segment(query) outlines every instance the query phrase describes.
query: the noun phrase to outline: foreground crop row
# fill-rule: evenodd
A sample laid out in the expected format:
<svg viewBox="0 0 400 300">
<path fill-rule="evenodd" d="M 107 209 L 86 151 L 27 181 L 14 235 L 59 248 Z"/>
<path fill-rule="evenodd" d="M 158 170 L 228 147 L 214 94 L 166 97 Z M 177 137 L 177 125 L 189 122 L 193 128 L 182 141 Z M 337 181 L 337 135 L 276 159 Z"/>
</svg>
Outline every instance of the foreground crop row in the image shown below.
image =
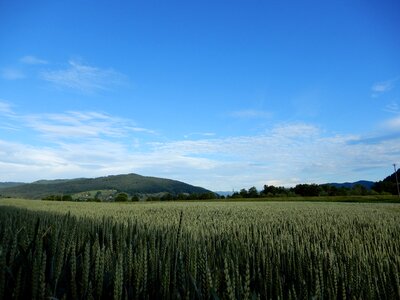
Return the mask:
<svg viewBox="0 0 400 300">
<path fill-rule="evenodd" d="M 51 203 L 27 204 L 30 210 L 0 205 L 0 299 L 43 299 L 48 297 L 78 299 L 179 299 L 251 299 L 312 299 L 353 299 L 393 299 L 400 298 L 400 215 L 398 205 L 363 204 L 245 203 L 206 204 L 190 203 L 111 205 L 94 204 L 88 205 Z M 70 213 L 62 213 L 66 208 Z"/>
</svg>

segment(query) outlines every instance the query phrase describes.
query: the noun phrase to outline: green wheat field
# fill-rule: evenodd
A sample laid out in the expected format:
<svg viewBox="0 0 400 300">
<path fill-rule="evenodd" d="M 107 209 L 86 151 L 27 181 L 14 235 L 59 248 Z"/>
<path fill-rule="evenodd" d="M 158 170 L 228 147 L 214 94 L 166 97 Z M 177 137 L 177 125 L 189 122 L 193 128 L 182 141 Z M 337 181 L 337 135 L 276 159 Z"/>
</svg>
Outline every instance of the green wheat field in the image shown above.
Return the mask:
<svg viewBox="0 0 400 300">
<path fill-rule="evenodd" d="M 3 199 L 0 204 L 0 299 L 400 299 L 400 205 L 387 203 L 238 202 L 100 203 L 56 202 Z"/>
</svg>

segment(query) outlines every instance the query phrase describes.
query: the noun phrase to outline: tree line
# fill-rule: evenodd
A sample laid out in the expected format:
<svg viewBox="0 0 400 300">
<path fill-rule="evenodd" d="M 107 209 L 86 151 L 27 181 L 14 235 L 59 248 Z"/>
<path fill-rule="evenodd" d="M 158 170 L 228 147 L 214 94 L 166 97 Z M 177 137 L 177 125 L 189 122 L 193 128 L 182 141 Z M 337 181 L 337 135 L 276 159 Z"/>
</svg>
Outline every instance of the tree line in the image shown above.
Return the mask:
<svg viewBox="0 0 400 300">
<path fill-rule="evenodd" d="M 356 196 L 375 195 L 388 193 L 384 191 L 377 191 L 373 189 L 368 189 L 364 186 L 360 184 L 355 184 L 352 188 L 344 187 L 338 187 L 328 184 L 324 184 L 320 185 L 316 184 L 299 184 L 294 187 L 288 188 L 282 186 L 264 185 L 263 189 L 259 192 L 255 186 L 248 189 L 248 190 L 244 188 L 237 192 L 235 192 L 226 198 L 254 198 L 277 197 L 293 197 L 300 196 L 304 197 L 325 196 Z"/>
<path fill-rule="evenodd" d="M 282 186 L 276 187 L 272 185 L 265 185 L 261 191 L 258 191 L 256 187 L 252 187 L 247 190 L 243 188 L 239 192 L 235 192 L 226 198 L 253 198 L 276 197 L 291 197 L 300 196 L 304 197 L 323 196 L 355 196 L 378 195 L 397 195 L 398 191 L 397 182 L 400 177 L 400 170 L 397 170 L 397 173 L 394 173 L 382 180 L 374 183 L 370 189 L 360 184 L 356 184 L 351 187 L 340 186 L 340 187 L 330 184 L 299 184 L 294 187 L 288 188 Z"/>
<path fill-rule="evenodd" d="M 237 192 L 233 192 L 232 195 L 223 196 L 212 192 L 200 193 L 180 193 L 176 194 L 170 193 L 160 193 L 157 195 L 149 195 L 137 194 L 129 195 L 128 193 L 115 191 L 112 195 L 108 195 L 105 199 L 101 198 L 101 191 L 97 192 L 94 198 L 77 199 L 70 195 L 49 195 L 42 200 L 65 201 L 95 201 L 99 202 L 106 201 L 124 202 L 147 201 L 169 201 L 200 200 L 234 198 L 232 199 L 243 198 L 256 198 L 279 197 L 295 197 L 299 196 L 304 197 L 329 196 L 356 196 L 379 195 L 396 195 L 397 191 L 396 174 L 394 173 L 381 181 L 375 182 L 370 189 L 360 184 L 356 184 L 351 187 L 340 186 L 340 187 L 330 184 L 298 184 L 294 187 L 287 188 L 282 186 L 266 185 L 260 191 L 254 186 L 248 189 L 244 188 Z M 400 170 L 398 170 L 397 175 L 400 179 Z"/>
<path fill-rule="evenodd" d="M 199 194 L 197 193 L 182 193 L 178 194 L 164 193 L 161 195 L 139 195 L 141 194 L 129 195 L 124 192 L 120 192 L 106 200 L 103 200 L 97 197 L 84 199 L 85 200 L 73 198 L 71 195 L 52 195 L 42 198 L 42 200 L 59 201 L 76 201 L 99 202 L 106 201 L 121 202 L 154 201 L 174 201 L 197 200 L 228 199 L 253 198 L 284 197 L 306 197 L 329 196 L 359 196 L 396 194 L 397 190 L 393 186 L 386 183 L 376 183 L 371 189 L 367 189 L 364 185 L 357 184 L 350 188 L 346 187 L 338 187 L 328 184 L 299 184 L 294 187 L 288 188 L 282 186 L 264 185 L 263 189 L 259 191 L 255 186 L 248 189 L 243 188 L 239 191 L 226 196 L 217 194 L 212 192 Z M 384 188 L 389 186 L 390 188 Z"/>
<path fill-rule="evenodd" d="M 90 197 L 84 199 L 80 198 L 75 198 L 71 195 L 68 194 L 64 195 L 49 195 L 42 198 L 42 200 L 53 201 L 74 201 L 97 202 L 109 201 L 112 202 L 126 202 L 149 201 L 157 201 L 196 200 L 200 200 L 217 199 L 222 198 L 217 194 L 212 192 L 202 193 L 181 193 L 177 194 L 167 193 L 162 193 L 162 195 L 156 195 L 158 196 L 150 195 L 144 195 L 138 194 L 130 195 L 124 192 L 119 192 L 112 196 L 109 196 L 106 201 L 96 196 L 92 198 Z"/>
</svg>

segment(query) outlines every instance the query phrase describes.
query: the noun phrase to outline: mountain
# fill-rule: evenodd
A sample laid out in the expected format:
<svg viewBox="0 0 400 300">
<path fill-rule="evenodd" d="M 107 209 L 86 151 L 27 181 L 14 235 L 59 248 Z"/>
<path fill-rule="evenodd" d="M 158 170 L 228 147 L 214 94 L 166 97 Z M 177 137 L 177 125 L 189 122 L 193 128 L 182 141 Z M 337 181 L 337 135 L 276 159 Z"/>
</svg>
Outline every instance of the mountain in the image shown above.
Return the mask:
<svg viewBox="0 0 400 300">
<path fill-rule="evenodd" d="M 337 188 L 343 188 L 341 187 L 348 188 L 352 188 L 356 185 L 360 185 L 365 187 L 366 189 L 370 190 L 375 183 L 375 182 L 363 180 L 359 180 L 361 181 L 354 182 L 336 183 L 330 183 L 326 184 L 329 185 L 333 186 Z"/>
<path fill-rule="evenodd" d="M 114 190 L 118 192 L 124 192 L 130 195 L 139 194 L 145 194 L 168 193 L 175 195 L 183 193 L 194 194 L 199 194 L 210 193 L 210 191 L 203 188 L 190 185 L 179 181 L 168 179 L 153 177 L 142 176 L 137 174 L 125 174 L 94 178 L 79 178 L 75 179 L 43 180 L 38 181 L 28 184 L 24 184 L 0 189 L 0 195 L 7 197 L 15 197 L 35 199 L 39 199 L 51 195 L 57 195 L 74 194 L 95 191 Z"/>
<path fill-rule="evenodd" d="M 233 191 L 216 191 L 215 193 L 221 196 L 226 196 L 224 197 L 228 196 L 231 196 L 233 193 Z"/>
<path fill-rule="evenodd" d="M 20 185 L 24 184 L 26 183 L 18 182 L 0 182 L 0 189 L 11 187 L 19 186 Z"/>
<path fill-rule="evenodd" d="M 400 169 L 398 169 L 396 173 L 392 173 L 392 174 L 381 181 L 376 182 L 373 187 L 374 190 L 380 193 L 384 192 L 394 194 L 398 194 L 398 188 L 396 185 L 396 176 L 397 174 L 397 179 L 400 180 Z"/>
</svg>

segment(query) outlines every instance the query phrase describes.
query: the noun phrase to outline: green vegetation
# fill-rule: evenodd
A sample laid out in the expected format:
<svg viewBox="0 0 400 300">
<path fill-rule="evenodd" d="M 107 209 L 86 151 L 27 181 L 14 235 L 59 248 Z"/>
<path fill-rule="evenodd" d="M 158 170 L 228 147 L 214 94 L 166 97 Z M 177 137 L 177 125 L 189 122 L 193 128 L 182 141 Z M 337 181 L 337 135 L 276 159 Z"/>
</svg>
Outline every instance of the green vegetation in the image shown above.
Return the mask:
<svg viewBox="0 0 400 300">
<path fill-rule="evenodd" d="M 39 199 L 61 201 L 95 201 L 99 202 L 108 201 L 147 201 L 194 200 L 222 199 L 226 198 L 201 187 L 197 187 L 178 181 L 153 177 L 146 177 L 135 174 L 126 174 L 88 179 L 88 178 L 49 180 L 40 180 L 30 184 L 12 183 L 0 183 L 0 198 L 9 198 L 14 197 L 30 199 Z M 235 199 L 248 198 L 295 197 L 328 197 L 382 196 L 397 195 L 396 179 L 394 173 L 381 181 L 377 182 L 365 181 L 358 181 L 353 183 L 307 184 L 299 184 L 291 188 L 279 187 L 264 185 L 263 190 L 259 191 L 254 186 L 248 189 L 244 188 L 226 197 Z M 126 194 L 128 199 L 116 198 L 122 193 Z M 398 172 L 398 177 L 400 177 L 400 169 Z"/>
<path fill-rule="evenodd" d="M 377 195 L 355 196 L 306 196 L 304 197 L 295 195 L 297 196 L 272 196 L 252 198 L 230 197 L 218 201 L 231 202 L 325 202 L 332 203 L 336 202 L 351 203 L 400 203 L 399 197 L 394 195 Z"/>
<path fill-rule="evenodd" d="M 288 188 L 281 186 L 277 187 L 272 185 L 264 185 L 263 190 L 259 191 L 253 186 L 247 190 L 244 188 L 239 191 L 232 194 L 227 198 L 254 198 L 281 197 L 354 197 L 365 196 L 374 197 L 396 195 L 398 195 L 396 176 L 394 172 L 393 174 L 378 182 L 364 181 L 360 181 L 352 183 L 344 183 L 340 184 L 336 183 L 320 184 L 299 184 L 292 188 Z M 400 170 L 397 170 L 397 177 L 400 178 Z"/>
<path fill-rule="evenodd" d="M 0 189 L 11 187 L 16 187 L 16 186 L 24 184 L 25 183 L 13 182 L 0 182 Z"/>
<path fill-rule="evenodd" d="M 397 195 L 395 184 L 389 183 L 379 184 L 381 183 L 377 183 L 370 189 L 360 184 L 356 184 L 351 187 L 339 186 L 339 187 L 332 184 L 324 184 L 320 185 L 314 184 L 299 184 L 292 188 L 279 187 L 264 185 L 264 189 L 259 192 L 255 187 L 251 187 L 248 191 L 244 188 L 239 191 L 232 194 L 227 198 L 256 198 L 279 197 L 335 197 L 340 196 L 344 197 L 363 196 L 380 196 Z M 378 185 L 390 186 L 393 190 L 382 188 L 377 188 Z"/>
<path fill-rule="evenodd" d="M 400 299 L 400 207 L 396 204 L 273 202 L 208 202 L 88 203 L 2 199 L 0 205 L 0 298 L 33 299 L 55 298 L 94 299 L 180 299 L 278 299 Z"/>
<path fill-rule="evenodd" d="M 112 190 L 116 193 L 124 192 L 132 196 L 139 193 L 144 194 L 169 193 L 173 195 L 177 195 L 182 193 L 193 194 L 200 194 L 209 193 L 211 192 L 203 188 L 194 186 L 174 180 L 152 177 L 147 177 L 134 174 L 128 174 L 126 175 L 119 175 L 95 178 L 82 178 L 67 180 L 42 180 L 29 184 L 25 184 L 1 189 L 0 194 L 4 197 L 11 197 L 31 199 L 38 199 L 68 195 L 97 193 L 99 191 Z M 90 199 L 95 199 L 94 194 Z"/>
<path fill-rule="evenodd" d="M 120 193 L 116 195 L 115 200 L 117 202 L 127 202 L 129 198 L 128 194 L 124 193 Z"/>
<path fill-rule="evenodd" d="M 400 169 L 395 173 L 394 173 L 384 179 L 384 180 L 376 182 L 372 188 L 378 192 L 382 193 L 383 192 L 389 193 L 392 194 L 398 194 L 398 191 L 397 182 L 400 178 Z M 397 172 L 397 175 L 398 179 L 396 180 L 396 174 Z"/>
</svg>

